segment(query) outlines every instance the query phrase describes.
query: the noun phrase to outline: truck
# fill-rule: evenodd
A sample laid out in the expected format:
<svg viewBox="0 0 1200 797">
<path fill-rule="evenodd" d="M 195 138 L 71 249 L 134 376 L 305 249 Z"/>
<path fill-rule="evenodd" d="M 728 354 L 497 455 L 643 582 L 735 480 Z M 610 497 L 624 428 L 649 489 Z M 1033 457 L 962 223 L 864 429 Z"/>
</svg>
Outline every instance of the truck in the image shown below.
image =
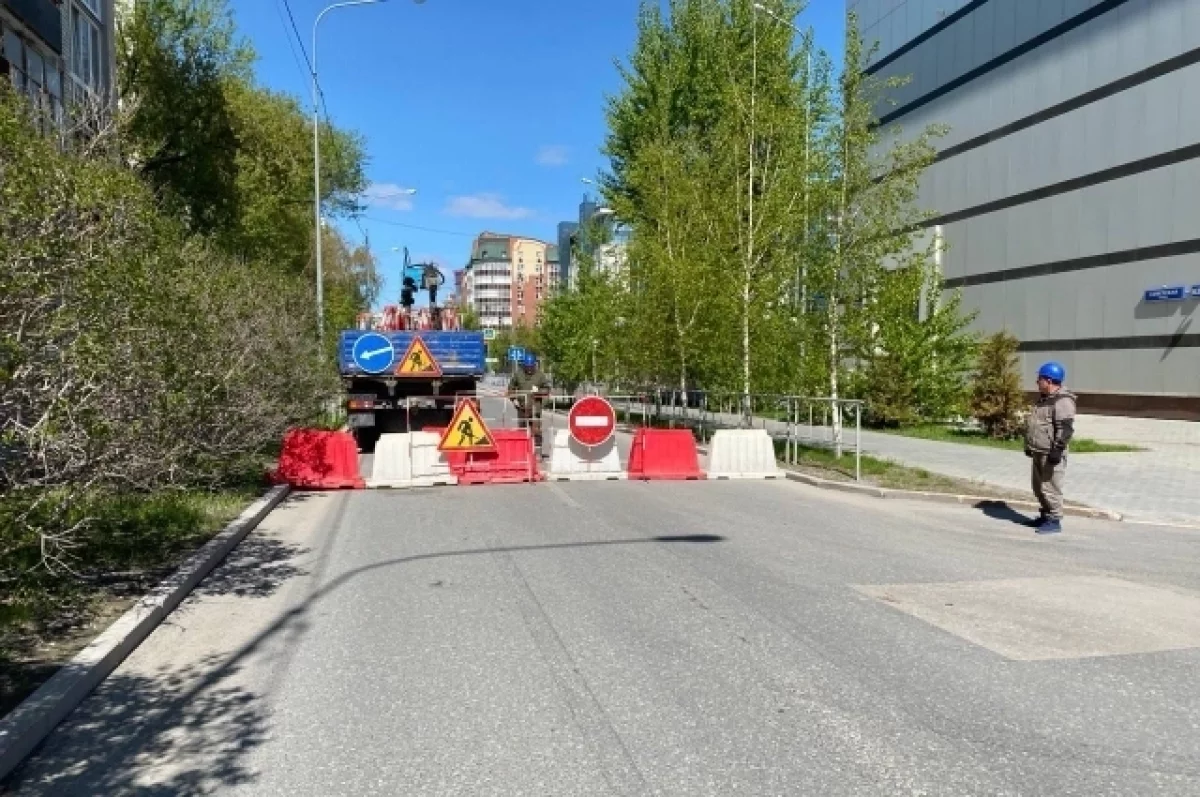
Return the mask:
<svg viewBox="0 0 1200 797">
<path fill-rule="evenodd" d="M 381 434 L 419 431 L 428 426 L 446 426 L 451 422 L 458 395 L 475 393 L 477 381 L 485 375 L 487 348 L 483 331 L 461 331 L 456 308 L 438 306 L 437 295 L 446 278 L 433 262 L 413 264 L 405 247 L 400 306 L 389 305 L 380 313 L 361 313 L 355 329 L 341 331 L 338 349 L 339 372 L 345 389 L 348 424 L 363 452 L 371 451 Z M 423 289 L 428 292 L 428 304 L 425 308 L 414 309 L 416 291 Z"/>
<path fill-rule="evenodd" d="M 368 328 L 341 331 L 338 350 L 339 369 L 345 393 L 348 424 L 363 452 L 372 450 L 380 434 L 419 431 L 428 426 L 443 427 L 450 423 L 458 396 L 475 393 L 477 382 L 485 373 L 486 346 L 482 332 L 435 329 L 378 329 Z M 405 359 L 423 348 L 433 363 L 426 363 L 422 354 L 417 374 L 404 367 Z M 422 367 L 430 372 L 419 373 Z"/>
</svg>

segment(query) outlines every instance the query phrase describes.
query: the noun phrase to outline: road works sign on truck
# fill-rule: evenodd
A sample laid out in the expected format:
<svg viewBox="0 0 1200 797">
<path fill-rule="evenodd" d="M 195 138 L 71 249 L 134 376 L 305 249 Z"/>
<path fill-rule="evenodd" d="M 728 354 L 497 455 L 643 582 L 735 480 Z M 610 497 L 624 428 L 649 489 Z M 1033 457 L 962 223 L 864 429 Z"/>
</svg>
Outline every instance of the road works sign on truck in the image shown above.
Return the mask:
<svg viewBox="0 0 1200 797">
<path fill-rule="evenodd" d="M 416 336 L 411 342 L 395 372 L 396 377 L 434 378 L 442 376 L 442 371 L 437 361 L 430 352 L 420 336 Z"/>
</svg>

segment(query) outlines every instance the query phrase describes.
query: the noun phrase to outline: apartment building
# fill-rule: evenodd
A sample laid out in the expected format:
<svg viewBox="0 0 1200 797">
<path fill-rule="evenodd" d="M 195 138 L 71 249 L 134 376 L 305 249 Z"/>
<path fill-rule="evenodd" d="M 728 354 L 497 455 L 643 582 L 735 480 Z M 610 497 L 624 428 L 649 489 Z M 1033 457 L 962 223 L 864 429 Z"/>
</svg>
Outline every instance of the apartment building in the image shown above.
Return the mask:
<svg viewBox="0 0 1200 797">
<path fill-rule="evenodd" d="M 113 0 L 0 0 L 0 75 L 7 77 L 15 89 L 29 96 L 35 106 L 43 111 L 41 118 L 47 126 L 61 126 L 70 108 L 84 102 L 111 103 L 115 64 L 115 10 Z"/>
<path fill-rule="evenodd" d="M 485 232 L 474 241 L 470 261 L 463 270 L 462 287 L 464 305 L 472 308 L 485 328 L 510 328 L 518 325 L 533 326 L 538 323 L 542 306 L 559 284 L 557 247 L 532 238 Z"/>
<path fill-rule="evenodd" d="M 1008 329 L 1021 340 L 1021 365 L 1026 386 L 1031 388 L 1037 365 L 1051 359 L 1063 362 L 1084 410 L 1200 419 L 1200 104 L 1200 0 L 847 0 L 867 41 L 880 44 L 867 71 L 880 76 L 911 76 L 876 109 L 883 123 L 900 125 L 907 136 L 935 122 L 948 125 L 951 132 L 939 142 L 938 160 L 923 177 L 919 203 L 937 215 L 928 223 L 948 244 L 942 262 L 945 287 L 960 288 L 981 332 Z"/>
</svg>

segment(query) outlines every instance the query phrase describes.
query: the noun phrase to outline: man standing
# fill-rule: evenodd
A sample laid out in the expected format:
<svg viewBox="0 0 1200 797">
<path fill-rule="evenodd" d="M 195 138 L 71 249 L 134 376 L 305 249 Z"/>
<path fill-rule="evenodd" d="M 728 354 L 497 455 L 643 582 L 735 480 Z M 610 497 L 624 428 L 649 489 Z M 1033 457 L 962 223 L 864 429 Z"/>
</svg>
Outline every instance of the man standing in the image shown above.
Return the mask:
<svg viewBox="0 0 1200 797">
<path fill-rule="evenodd" d="M 1036 377 L 1040 396 L 1028 415 L 1025 442 L 1025 452 L 1032 460 L 1032 488 L 1040 506 L 1040 516 L 1030 524 L 1035 526 L 1038 534 L 1053 534 L 1062 531 L 1063 486 L 1069 443 L 1073 435 L 1076 410 L 1075 395 L 1061 386 L 1065 380 L 1065 368 L 1058 362 L 1048 362 L 1041 366 Z"/>
<path fill-rule="evenodd" d="M 509 396 L 517 405 L 520 417 L 530 430 L 536 445 L 540 450 L 541 442 L 541 416 L 543 401 L 549 390 L 549 384 L 534 355 L 528 353 L 522 361 L 520 370 L 514 373 L 509 385 Z"/>
</svg>

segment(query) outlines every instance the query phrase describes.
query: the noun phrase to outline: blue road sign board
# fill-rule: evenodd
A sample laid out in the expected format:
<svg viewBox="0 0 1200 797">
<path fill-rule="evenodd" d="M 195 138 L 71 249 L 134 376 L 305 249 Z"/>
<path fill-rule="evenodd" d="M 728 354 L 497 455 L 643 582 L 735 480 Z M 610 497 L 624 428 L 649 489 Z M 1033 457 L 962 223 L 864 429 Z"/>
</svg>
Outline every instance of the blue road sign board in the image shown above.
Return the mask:
<svg viewBox="0 0 1200 797">
<path fill-rule="evenodd" d="M 517 363 L 522 361 L 526 354 L 525 350 L 521 347 L 517 346 L 511 346 L 508 351 L 508 358 L 510 362 Z"/>
<path fill-rule="evenodd" d="M 1147 289 L 1144 293 L 1144 300 L 1147 302 L 1170 301 L 1178 301 L 1186 299 L 1189 291 L 1186 286 L 1164 286 L 1159 288 Z"/>
<path fill-rule="evenodd" d="M 352 352 L 352 356 L 355 363 L 360 369 L 367 373 L 377 374 L 388 370 L 393 365 L 396 355 L 395 348 L 389 339 L 383 335 L 376 333 L 369 333 L 362 336 L 355 341 Z"/>
</svg>

